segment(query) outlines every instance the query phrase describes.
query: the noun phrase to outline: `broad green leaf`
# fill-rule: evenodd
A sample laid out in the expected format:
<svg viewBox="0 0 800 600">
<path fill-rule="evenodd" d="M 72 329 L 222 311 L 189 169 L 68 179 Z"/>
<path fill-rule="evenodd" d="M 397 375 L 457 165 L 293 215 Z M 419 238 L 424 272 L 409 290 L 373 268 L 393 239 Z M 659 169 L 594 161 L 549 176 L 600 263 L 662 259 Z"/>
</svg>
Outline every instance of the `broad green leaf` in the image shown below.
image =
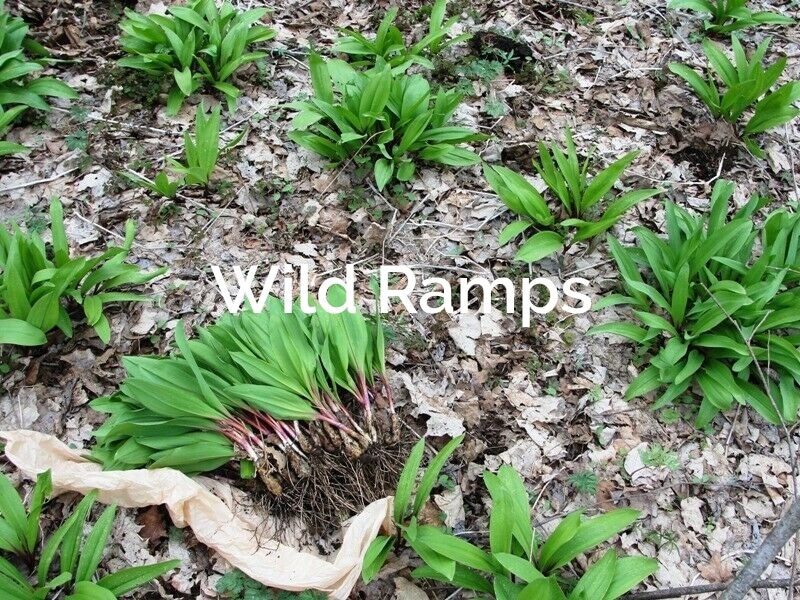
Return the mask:
<svg viewBox="0 0 800 600">
<path fill-rule="evenodd" d="M 526 586 L 520 593 L 516 600 L 567 600 L 567 598 L 554 577 L 547 577 L 549 578 L 536 580 Z"/>
<path fill-rule="evenodd" d="M 638 155 L 638 151 L 633 151 L 628 153 L 613 163 L 594 177 L 584 193 L 581 203 L 584 211 L 590 208 L 600 201 L 613 186 L 619 178 L 624 170 L 629 166 Z"/>
<path fill-rule="evenodd" d="M 685 65 L 676 63 L 671 63 L 668 67 L 671 71 L 685 80 L 709 109 L 714 116 L 719 115 L 720 107 L 719 94 L 712 84 L 706 83 L 698 73 Z"/>
<path fill-rule="evenodd" d="M 594 326 L 587 331 L 587 335 L 611 334 L 623 337 L 639 343 L 644 343 L 648 333 L 646 329 L 632 323 L 626 322 L 614 322 L 612 323 L 606 323 Z"/>
<path fill-rule="evenodd" d="M 264 411 L 279 420 L 311 420 L 319 414 L 306 399 L 286 390 L 270 386 L 250 384 L 238 384 L 225 389 L 226 393 L 246 401 L 249 405 Z"/>
<path fill-rule="evenodd" d="M 171 468 L 181 470 L 188 474 L 192 474 L 207 471 L 212 471 L 231 461 L 235 457 L 235 452 L 231 445 L 227 443 L 211 444 L 204 440 L 192 443 L 187 440 L 187 444 L 182 446 L 162 451 L 152 455 L 151 468 Z"/>
<path fill-rule="evenodd" d="M 317 97 L 324 102 L 331 104 L 334 102 L 331 79 L 325 60 L 315 52 L 309 53 L 309 68 L 311 75 L 313 89 Z"/>
<path fill-rule="evenodd" d="M 625 399 L 628 400 L 642 396 L 657 389 L 663 385 L 660 378 L 659 373 L 657 368 L 650 366 L 641 372 L 628 387 L 625 393 Z"/>
<path fill-rule="evenodd" d="M 590 566 L 580 579 L 570 595 L 570 600 L 579 600 L 590 597 L 589 594 L 594 598 L 605 598 L 612 584 L 617 566 L 617 556 L 615 551 L 612 549 L 606 552 L 601 559 Z"/>
<path fill-rule="evenodd" d="M 536 550 L 536 543 L 531 523 L 530 506 L 530 500 L 521 477 L 514 469 L 507 465 L 502 465 L 496 475 L 489 472 L 484 472 L 484 481 L 492 499 L 492 506 L 490 520 L 490 547 L 493 553 L 508 553 L 513 549 L 515 539 L 525 557 L 531 558 Z"/>
<path fill-rule="evenodd" d="M 519 249 L 515 256 L 515 260 L 532 263 L 537 262 L 550 255 L 560 251 L 563 247 L 564 242 L 562 236 L 553 231 L 540 231 L 531 236 Z"/>
<path fill-rule="evenodd" d="M 70 578 L 77 560 L 79 549 L 80 540 L 88 514 L 97 496 L 97 492 L 91 492 L 82 499 L 67 519 L 54 533 L 49 536 L 42 549 L 37 567 L 37 579 L 42 582 L 46 581 L 51 566 L 57 554 L 59 554 L 60 562 L 59 575 L 70 573 Z"/>
<path fill-rule="evenodd" d="M 39 536 L 40 518 L 43 506 L 52 493 L 52 482 L 50 470 L 38 475 L 29 505 L 27 518 L 26 547 L 29 554 L 33 555 L 36 549 Z"/>
<path fill-rule="evenodd" d="M 617 561 L 613 579 L 604 597 L 604 600 L 614 600 L 623 596 L 648 577 L 658 571 L 659 565 L 657 561 L 651 558 L 636 556 L 619 558 Z"/>
<path fill-rule="evenodd" d="M 388 536 L 378 535 L 372 542 L 365 553 L 362 566 L 362 578 L 365 584 L 373 580 L 378 573 L 388 557 L 394 546 L 395 540 L 394 536 Z"/>
<path fill-rule="evenodd" d="M 493 593 L 493 587 L 488 580 L 471 570 L 457 564 L 454 571 L 450 577 L 445 577 L 440 573 L 428 565 L 416 568 L 412 572 L 412 576 L 416 578 L 422 578 L 431 579 L 448 583 L 466 589 L 487 593 Z"/>
<path fill-rule="evenodd" d="M 421 525 L 418 530 L 417 543 L 426 546 L 438 554 L 454 561 L 458 564 L 480 571 L 493 572 L 498 565 L 491 555 L 472 544 L 452 534 L 448 534 L 435 527 L 427 525 Z"/>
<path fill-rule="evenodd" d="M 189 66 L 186 66 L 183 70 L 175 69 L 173 72 L 174 78 L 181 92 L 186 96 L 190 96 L 194 90 L 192 75 Z"/>
<path fill-rule="evenodd" d="M 412 508 L 413 514 L 417 515 L 423 506 L 428 500 L 432 490 L 438 480 L 440 472 L 453 453 L 460 445 L 464 439 L 464 434 L 452 439 L 439 451 L 429 463 L 423 474 L 423 476 L 417 489 Z"/>
<path fill-rule="evenodd" d="M 127 568 L 108 575 L 100 579 L 96 584 L 108 590 L 117 597 L 125 595 L 148 582 L 180 566 L 180 560 L 171 560 L 153 564 Z"/>
<path fill-rule="evenodd" d="M 609 540 L 630 526 L 639 517 L 639 512 L 631 509 L 617 509 L 590 519 L 580 524 L 576 532 L 565 541 L 554 548 L 552 554 L 548 555 L 547 560 L 540 559 L 539 566 L 544 571 L 549 571 L 565 565 L 581 554 L 601 543 Z"/>
<path fill-rule="evenodd" d="M 528 217 L 541 225 L 550 225 L 554 219 L 545 201 L 539 192 L 526 180 L 520 175 L 511 170 L 504 167 L 492 167 L 485 164 L 483 168 L 484 177 L 503 202 L 516 214 Z"/>
<path fill-rule="evenodd" d="M 69 260 L 69 248 L 64 227 L 63 208 L 60 201 L 56 198 L 52 200 L 50 207 L 50 214 L 51 224 L 50 228 L 54 257 L 54 263 L 57 268 L 63 265 Z"/>
<path fill-rule="evenodd" d="M 75 584 L 73 593 L 67 596 L 67 600 L 116 600 L 116 596 L 106 589 L 92 582 L 86 581 L 80 581 Z"/>
<path fill-rule="evenodd" d="M 0 557 L 0 583 L 5 593 L 9 594 L 11 600 L 30 600 L 34 593 L 34 590 L 25 577 L 16 567 L 3 557 Z"/>
<path fill-rule="evenodd" d="M 388 184 L 392 177 L 394 170 L 394 166 L 392 162 L 384 158 L 382 158 L 375 162 L 374 169 L 375 178 L 378 190 L 383 190 L 386 185 Z"/>
<path fill-rule="evenodd" d="M 699 12 L 706 12 L 710 14 L 714 12 L 715 8 L 713 4 L 710 0 L 670 0 L 666 7 L 673 10 L 682 9 L 688 9 L 695 10 Z"/>
<path fill-rule="evenodd" d="M 718 361 L 711 360 L 706 362 L 703 369 L 697 376 L 697 381 L 703 393 L 705 398 L 720 410 L 727 410 L 731 406 L 735 399 L 735 393 L 738 389 L 731 372 L 724 364 Z"/>
<path fill-rule="evenodd" d="M 504 553 L 494 554 L 495 559 L 505 568 L 511 573 L 525 582 L 529 583 L 538 579 L 544 578 L 544 576 L 530 561 L 511 554 Z"/>
<path fill-rule="evenodd" d="M 494 596 L 495 600 L 515 600 L 518 596 L 522 589 L 522 585 L 512 582 L 510 578 L 500 574 L 496 574 L 493 580 L 494 590 Z"/>
<path fill-rule="evenodd" d="M 86 538 L 81 551 L 74 577 L 75 582 L 91 581 L 102 559 L 106 544 L 110 535 L 116 513 L 116 505 L 111 505 L 105 509 L 94 525 L 90 533 Z"/>
<path fill-rule="evenodd" d="M 446 557 L 433 550 L 427 545 L 414 538 L 407 537 L 407 542 L 423 561 L 429 567 L 447 581 L 452 581 L 456 574 L 458 565 L 455 560 Z"/>
<path fill-rule="evenodd" d="M 580 525 L 581 513 L 577 511 L 569 514 L 558 524 L 554 530 L 542 545 L 538 559 L 536 563 L 543 572 L 547 573 L 554 567 L 555 559 L 558 555 L 559 549 L 566 545 L 578 532 Z"/>
<path fill-rule="evenodd" d="M 406 513 L 410 505 L 416 477 L 420 467 L 425 448 L 425 440 L 423 437 L 415 444 L 406 460 L 405 464 L 398 481 L 394 499 L 393 517 L 395 523 L 402 523 Z"/>
<path fill-rule="evenodd" d="M 23 320 L 10 318 L 0 318 L 0 344 L 9 344 L 23 346 L 37 346 L 47 344 L 47 339 L 45 333 L 40 329 Z"/>
<path fill-rule="evenodd" d="M 25 508 L 19 495 L 5 475 L 0 474 L 0 517 L 8 526 L 7 539 L 11 546 L 5 549 L 18 553 L 25 549 L 27 545 L 27 519 Z"/>
<path fill-rule="evenodd" d="M 513 239 L 531 227 L 532 223 L 526 220 L 516 220 L 508 224 L 501 232 L 498 239 L 498 243 L 502 246 L 506 244 Z"/>
</svg>

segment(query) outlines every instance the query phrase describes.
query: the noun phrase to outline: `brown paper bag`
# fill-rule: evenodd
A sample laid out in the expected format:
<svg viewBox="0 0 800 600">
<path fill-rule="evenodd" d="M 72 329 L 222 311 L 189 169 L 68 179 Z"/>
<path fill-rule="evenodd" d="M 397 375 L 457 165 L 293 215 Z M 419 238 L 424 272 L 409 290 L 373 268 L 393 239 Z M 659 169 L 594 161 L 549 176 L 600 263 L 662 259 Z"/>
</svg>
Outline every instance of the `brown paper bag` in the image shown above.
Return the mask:
<svg viewBox="0 0 800 600">
<path fill-rule="evenodd" d="M 390 518 L 391 498 L 386 498 L 373 502 L 351 520 L 344 534 L 342 546 L 332 562 L 274 541 L 266 548 L 262 547 L 250 524 L 232 512 L 228 506 L 199 482 L 174 469 L 165 468 L 149 470 L 103 471 L 100 465 L 91 462 L 52 436 L 33 431 L 20 430 L 0 432 L 0 438 L 7 440 L 5 455 L 25 475 L 32 478 L 50 469 L 55 494 L 70 491 L 86 494 L 96 489 L 102 503 L 115 503 L 124 507 L 140 507 L 165 504 L 175 525 L 179 527 L 189 526 L 199 541 L 215 551 L 235 567 L 267 586 L 292 591 L 315 589 L 327 592 L 333 600 L 346 600 L 359 577 L 365 552 L 378 533 L 384 521 Z"/>
</svg>

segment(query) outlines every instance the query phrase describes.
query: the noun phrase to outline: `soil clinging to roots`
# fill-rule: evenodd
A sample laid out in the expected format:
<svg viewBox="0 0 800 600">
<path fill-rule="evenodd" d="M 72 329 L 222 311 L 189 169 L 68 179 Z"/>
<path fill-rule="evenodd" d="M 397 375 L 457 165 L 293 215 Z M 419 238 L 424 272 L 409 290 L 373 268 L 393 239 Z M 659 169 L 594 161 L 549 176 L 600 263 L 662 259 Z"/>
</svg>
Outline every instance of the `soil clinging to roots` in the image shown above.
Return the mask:
<svg viewBox="0 0 800 600">
<path fill-rule="evenodd" d="M 283 453 L 276 453 L 267 472 L 263 472 L 253 482 L 252 494 L 272 516 L 279 520 L 300 523 L 308 535 L 314 537 L 327 537 L 340 531 L 342 522 L 356 514 L 373 501 L 393 495 L 406 458 L 417 437 L 406 427 L 397 427 L 397 419 L 376 418 L 374 424 L 376 439 L 356 456 L 346 450 L 339 444 L 320 444 L 306 449 L 304 458 L 288 449 Z M 313 423 L 311 428 L 317 428 L 315 439 L 330 438 L 319 423 Z"/>
</svg>

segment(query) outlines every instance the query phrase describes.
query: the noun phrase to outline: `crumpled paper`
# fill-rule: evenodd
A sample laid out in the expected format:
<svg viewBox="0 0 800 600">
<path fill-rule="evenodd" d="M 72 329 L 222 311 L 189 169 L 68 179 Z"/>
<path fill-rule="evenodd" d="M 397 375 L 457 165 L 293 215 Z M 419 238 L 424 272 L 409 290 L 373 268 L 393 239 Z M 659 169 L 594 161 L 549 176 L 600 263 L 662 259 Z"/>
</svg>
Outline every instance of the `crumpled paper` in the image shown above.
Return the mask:
<svg viewBox="0 0 800 600">
<path fill-rule="evenodd" d="M 6 441 L 5 456 L 25 475 L 32 478 L 49 469 L 52 475 L 53 487 L 56 494 L 71 491 L 85 494 L 97 489 L 99 502 L 133 508 L 165 504 L 176 527 L 189 526 L 198 540 L 216 552 L 231 564 L 262 584 L 283 590 L 298 591 L 313 589 L 324 591 L 334 600 L 346 600 L 359 577 L 365 552 L 378 533 L 383 523 L 390 518 L 391 497 L 373 502 L 351 520 L 344 534 L 341 547 L 332 562 L 271 540 L 267 549 L 261 546 L 252 526 L 231 511 L 227 505 L 199 482 L 174 469 L 164 468 L 148 470 L 103 471 L 101 466 L 88 460 L 53 436 L 33 431 L 19 430 L 0 432 L 0 438 Z"/>
</svg>

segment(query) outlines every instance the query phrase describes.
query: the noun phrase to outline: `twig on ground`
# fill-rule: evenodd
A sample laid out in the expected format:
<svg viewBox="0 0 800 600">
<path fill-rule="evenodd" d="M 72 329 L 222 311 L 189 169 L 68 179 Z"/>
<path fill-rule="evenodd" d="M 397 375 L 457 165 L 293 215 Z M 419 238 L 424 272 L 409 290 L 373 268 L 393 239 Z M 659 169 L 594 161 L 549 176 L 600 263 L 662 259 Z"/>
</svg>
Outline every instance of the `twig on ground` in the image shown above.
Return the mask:
<svg viewBox="0 0 800 600">
<path fill-rule="evenodd" d="M 155 127 L 115 120 L 106 118 L 92 114 L 87 114 L 84 120 L 103 123 L 129 130 L 146 130 L 161 136 L 167 135 L 176 137 L 181 135 L 179 131 L 161 129 Z M 57 107 L 50 107 L 54 111 L 67 114 L 71 114 L 70 110 Z"/>
<path fill-rule="evenodd" d="M 663 600 L 716 592 L 724 591 L 728 584 L 722 583 L 720 584 L 709 584 L 690 586 L 671 588 L 663 590 L 657 590 L 634 593 L 623 596 L 620 600 Z M 777 579 L 775 580 L 767 580 L 755 583 L 751 589 L 778 589 L 787 587 L 790 583 L 790 579 Z"/>
<path fill-rule="evenodd" d="M 730 423 L 730 429 L 726 438 L 726 441 L 724 446 L 726 454 L 731 440 L 733 436 L 735 426 L 738 420 L 739 415 L 741 411 L 741 404 L 737 404 L 736 412 L 733 419 Z"/>
<path fill-rule="evenodd" d="M 796 499 L 789 508 L 781 517 L 778 522 L 742 569 L 737 574 L 721 596 L 719 600 L 743 600 L 750 590 L 759 588 L 758 579 L 774 558 L 788 542 L 790 538 L 800 530 L 800 503 Z M 797 582 L 792 579 L 787 579 L 784 586 L 773 586 L 780 587 L 796 586 Z"/>
<path fill-rule="evenodd" d="M 6 193 L 12 191 L 42 184 L 49 183 L 66 176 L 80 169 L 80 167 L 74 167 L 63 172 L 59 173 L 47 178 L 17 184 L 1 189 L 0 190 L 0 194 Z"/>
<path fill-rule="evenodd" d="M 92 221 L 76 211 L 75 215 L 78 219 L 91 226 L 103 232 L 119 239 L 124 240 L 125 236 L 106 228 Z M 140 244 L 134 241 L 132 245 L 134 247 L 140 247 Z"/>
</svg>

